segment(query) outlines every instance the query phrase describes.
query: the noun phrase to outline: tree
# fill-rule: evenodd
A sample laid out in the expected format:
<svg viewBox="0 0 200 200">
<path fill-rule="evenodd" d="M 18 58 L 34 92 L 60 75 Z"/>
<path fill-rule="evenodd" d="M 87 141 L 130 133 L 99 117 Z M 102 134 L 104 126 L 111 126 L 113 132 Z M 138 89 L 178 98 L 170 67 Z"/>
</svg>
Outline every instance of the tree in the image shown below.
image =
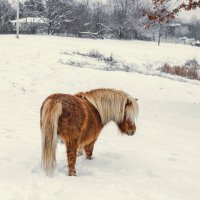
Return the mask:
<svg viewBox="0 0 200 200">
<path fill-rule="evenodd" d="M 159 44 L 160 46 L 161 38 L 164 34 L 166 39 L 167 31 L 168 27 L 171 22 L 173 22 L 174 18 L 170 19 L 166 20 L 151 20 L 151 23 L 154 24 L 155 24 L 158 30 L 158 46 Z M 170 6 L 170 1 L 168 1 L 166 2 L 161 4 L 157 4 L 156 8 L 155 5 L 153 8 L 154 11 L 156 9 L 156 12 L 160 14 L 162 14 L 163 10 L 166 10 L 164 11 L 169 12 L 171 5 Z M 148 24 L 149 26 L 150 24 L 150 23 Z"/>
<path fill-rule="evenodd" d="M 189 31 L 189 35 L 187 35 L 191 38 L 194 38 L 196 40 L 200 40 L 200 20 L 198 19 L 194 16 L 191 20 L 189 24 L 188 25 Z"/>
<path fill-rule="evenodd" d="M 48 34 L 53 34 L 62 32 L 63 29 L 66 29 L 66 25 L 69 23 L 73 23 L 73 22 L 75 19 L 73 12 L 71 8 L 71 5 L 67 4 L 67 2 L 62 2 L 58 0 L 47 0 L 46 5 L 46 15 L 45 15 L 48 20 Z"/>
<path fill-rule="evenodd" d="M 39 17 L 44 16 L 44 14 L 45 8 L 42 0 L 26 0 L 24 3 L 23 8 L 22 8 L 24 11 L 23 15 L 26 17 Z"/>
<path fill-rule="evenodd" d="M 45 13 L 45 7 L 42 0 L 27 0 L 22 4 L 23 3 L 19 3 L 19 14 L 20 18 L 23 18 L 32 17 L 31 24 L 31 31 L 34 35 L 38 26 L 34 18 L 41 17 L 39 18 L 44 17 Z"/>
<path fill-rule="evenodd" d="M 108 1 L 108 5 L 110 16 L 110 21 L 109 26 L 116 34 L 119 39 L 126 39 L 139 38 L 139 33 L 141 28 L 140 21 L 143 17 L 143 12 L 142 7 L 144 6 L 144 2 L 140 0 L 110 0 Z"/>
<path fill-rule="evenodd" d="M 1 0 L 0 3 L 0 33 L 9 32 L 11 28 L 11 24 L 10 26 L 9 22 L 13 17 L 15 14 L 15 13 L 14 9 L 13 9 L 8 1 L 9 0 Z"/>
<path fill-rule="evenodd" d="M 145 28 L 148 28 L 152 26 L 152 24 L 157 24 L 158 26 L 158 46 L 160 43 L 160 39 L 162 35 L 163 29 L 164 31 L 165 37 L 167 36 L 167 32 L 170 31 L 171 31 L 176 27 L 178 26 L 178 22 L 177 24 L 175 19 L 178 13 L 182 10 L 190 11 L 191 10 L 198 8 L 200 8 L 200 0 L 188 0 L 187 2 L 183 1 L 181 1 L 174 9 L 172 0 L 152 0 L 152 5 L 148 11 L 147 10 L 144 12 L 144 16 L 147 16 L 147 20 L 144 25 Z"/>
<path fill-rule="evenodd" d="M 77 16 L 76 25 L 77 25 L 76 29 L 76 33 L 79 34 L 79 32 L 83 32 L 88 31 L 88 28 L 90 31 L 92 24 L 92 10 L 90 6 L 89 0 L 84 0 L 86 1 L 83 1 L 79 3 L 78 4 L 75 10 L 75 15 Z"/>
<path fill-rule="evenodd" d="M 188 11 L 193 10 L 197 8 L 200 8 L 200 0 L 188 0 L 186 3 L 185 1 L 180 3 L 179 5 L 174 8 L 170 10 L 164 9 L 166 8 L 160 9 L 161 6 L 170 2 L 172 1 L 170 0 L 152 0 L 153 5 L 153 9 L 154 8 L 152 12 L 145 12 L 144 15 L 148 16 L 148 18 L 150 21 L 165 22 L 169 21 L 170 19 L 174 19 L 181 10 L 185 10 Z"/>
</svg>

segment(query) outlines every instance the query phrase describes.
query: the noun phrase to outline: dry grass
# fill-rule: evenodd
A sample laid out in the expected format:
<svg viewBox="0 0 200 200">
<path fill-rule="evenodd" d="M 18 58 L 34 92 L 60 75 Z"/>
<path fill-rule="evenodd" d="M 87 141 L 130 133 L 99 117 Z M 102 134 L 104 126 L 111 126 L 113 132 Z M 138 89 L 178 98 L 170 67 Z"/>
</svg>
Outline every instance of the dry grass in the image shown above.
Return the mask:
<svg viewBox="0 0 200 200">
<path fill-rule="evenodd" d="M 200 80 L 199 65 L 195 60 L 190 60 L 185 63 L 185 65 L 181 66 L 170 66 L 169 64 L 165 63 L 163 67 L 161 69 L 162 72 L 169 73 L 173 75 L 176 75 L 184 77 L 191 79 Z"/>
<path fill-rule="evenodd" d="M 82 56 L 94 58 L 98 60 L 99 61 L 103 61 L 108 64 L 111 65 L 117 64 L 117 60 L 114 58 L 112 54 L 109 56 L 105 56 L 98 51 L 98 50 L 93 49 L 87 53 L 82 53 L 78 51 L 73 53 L 79 55 L 81 55 Z"/>
</svg>

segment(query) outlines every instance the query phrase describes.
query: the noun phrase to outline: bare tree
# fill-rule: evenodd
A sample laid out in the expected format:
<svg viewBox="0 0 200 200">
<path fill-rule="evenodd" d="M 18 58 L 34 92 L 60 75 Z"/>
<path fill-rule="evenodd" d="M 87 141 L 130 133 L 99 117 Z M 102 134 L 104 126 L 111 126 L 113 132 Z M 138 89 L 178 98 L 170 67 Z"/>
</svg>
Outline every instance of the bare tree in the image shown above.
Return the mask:
<svg viewBox="0 0 200 200">
<path fill-rule="evenodd" d="M 194 16 L 191 20 L 189 24 L 188 23 L 189 33 L 189 37 L 192 38 L 197 39 L 195 40 L 200 40 L 200 20 L 198 19 L 196 19 L 198 18 Z"/>
<path fill-rule="evenodd" d="M 26 0 L 24 3 L 24 15 L 27 17 L 39 17 L 44 16 L 44 14 L 45 8 L 42 0 Z"/>
<path fill-rule="evenodd" d="M 71 6 L 64 2 L 62 2 L 58 0 L 47 0 L 46 5 L 46 17 L 48 20 L 48 33 L 50 34 L 61 33 L 64 28 L 66 28 L 66 24 L 74 22 L 75 18 L 72 11 Z"/>
<path fill-rule="evenodd" d="M 0 3 L 0 33 L 8 32 L 11 27 L 10 27 L 11 25 L 9 24 L 9 20 L 13 18 L 11 17 L 14 17 L 15 13 L 14 9 L 13 9 L 8 1 L 9 0 L 1 0 Z"/>
</svg>

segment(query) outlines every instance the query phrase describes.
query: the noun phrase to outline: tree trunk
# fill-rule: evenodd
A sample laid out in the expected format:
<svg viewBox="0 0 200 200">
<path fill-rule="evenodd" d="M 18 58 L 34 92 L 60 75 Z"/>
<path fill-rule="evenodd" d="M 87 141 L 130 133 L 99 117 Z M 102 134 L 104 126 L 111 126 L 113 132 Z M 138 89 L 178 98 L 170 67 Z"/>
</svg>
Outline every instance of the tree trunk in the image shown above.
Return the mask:
<svg viewBox="0 0 200 200">
<path fill-rule="evenodd" d="M 161 25 L 159 24 L 158 39 L 158 45 L 160 45 L 161 35 Z"/>
</svg>

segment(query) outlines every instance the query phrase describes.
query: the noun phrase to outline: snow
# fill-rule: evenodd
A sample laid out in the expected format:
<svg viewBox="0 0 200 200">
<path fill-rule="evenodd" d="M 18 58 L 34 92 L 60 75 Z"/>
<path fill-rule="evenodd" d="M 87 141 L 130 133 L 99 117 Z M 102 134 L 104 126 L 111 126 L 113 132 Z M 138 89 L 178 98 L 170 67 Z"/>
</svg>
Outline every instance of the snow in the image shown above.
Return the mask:
<svg viewBox="0 0 200 200">
<path fill-rule="evenodd" d="M 19 23 L 47 23 L 48 21 L 48 19 L 47 18 L 33 17 L 25 17 L 27 18 L 23 18 L 19 19 Z M 9 22 L 13 23 L 16 23 L 18 21 L 16 20 L 13 20 Z"/>
<path fill-rule="evenodd" d="M 19 41 L 12 35 L 0 35 L 0 42 L 1 68 L 0 84 L 1 101 L 0 108 L 0 133 L 1 137 L 0 144 L 0 192 L 2 200 L 27 200 L 88 199 L 143 200 L 198 200 L 200 193 L 200 156 L 200 86 L 198 81 L 183 80 L 186 82 L 177 81 L 178 77 L 163 78 L 164 74 L 158 73 L 157 69 L 163 62 L 184 63 L 187 59 L 195 58 L 200 61 L 199 48 L 185 45 L 163 44 L 159 48 L 156 43 L 133 41 L 95 40 L 44 36 L 20 36 Z M 58 143 L 57 156 L 57 169 L 52 177 L 46 177 L 42 172 L 40 166 L 41 142 L 39 124 L 39 112 L 41 104 L 48 95 L 56 92 L 73 94 L 80 91 L 84 91 L 101 87 L 121 89 L 139 99 L 140 113 L 137 133 L 131 137 L 120 135 L 115 124 L 111 123 L 106 126 L 101 133 L 94 150 L 94 159 L 90 161 L 86 160 L 83 156 L 78 158 L 76 166 L 78 177 L 68 177 L 66 171 L 66 155 L 64 145 Z M 93 58 L 78 55 L 77 52 L 87 53 L 94 49 L 106 56 L 112 56 L 122 63 L 129 64 L 134 67 L 132 72 L 112 71 L 104 71 L 106 64 Z M 69 60 L 83 64 L 82 68 L 66 64 Z M 135 69 L 141 73 L 135 73 Z M 144 75 L 151 74 L 160 76 Z"/>
</svg>

